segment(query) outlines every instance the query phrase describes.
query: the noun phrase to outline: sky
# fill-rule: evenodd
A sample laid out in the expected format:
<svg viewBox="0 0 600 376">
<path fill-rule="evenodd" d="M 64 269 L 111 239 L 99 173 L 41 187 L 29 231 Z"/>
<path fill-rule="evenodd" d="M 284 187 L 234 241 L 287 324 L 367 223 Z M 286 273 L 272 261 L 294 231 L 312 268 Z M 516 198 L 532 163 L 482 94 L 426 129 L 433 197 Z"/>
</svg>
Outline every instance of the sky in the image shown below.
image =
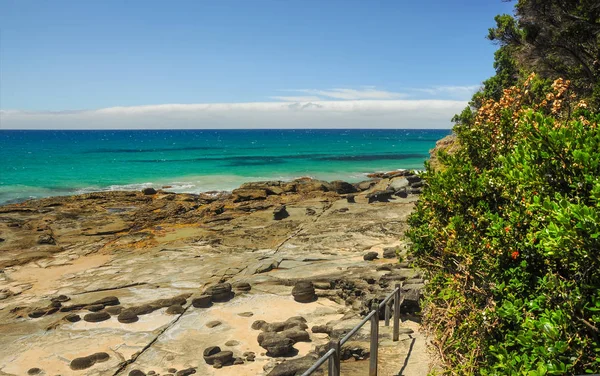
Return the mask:
<svg viewBox="0 0 600 376">
<path fill-rule="evenodd" d="M 496 14 L 511 13 L 514 4 L 495 0 L 426 0 L 416 1 L 394 0 L 220 0 L 174 1 L 134 0 L 54 1 L 0 0 L 0 129 L 27 128 L 45 129 L 68 128 L 449 128 L 452 115 L 460 111 L 485 79 L 493 75 L 493 53 L 497 47 L 484 38 Z"/>
</svg>

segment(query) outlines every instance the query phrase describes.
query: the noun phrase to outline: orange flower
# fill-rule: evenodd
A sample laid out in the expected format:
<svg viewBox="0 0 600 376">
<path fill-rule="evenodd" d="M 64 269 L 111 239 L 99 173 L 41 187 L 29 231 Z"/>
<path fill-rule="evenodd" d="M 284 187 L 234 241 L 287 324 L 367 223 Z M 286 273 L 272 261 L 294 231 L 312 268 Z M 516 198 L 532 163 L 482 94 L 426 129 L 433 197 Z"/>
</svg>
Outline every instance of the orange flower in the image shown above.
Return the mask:
<svg viewBox="0 0 600 376">
<path fill-rule="evenodd" d="M 505 232 L 508 233 L 510 230 L 510 226 L 506 226 L 505 228 Z"/>
<path fill-rule="evenodd" d="M 514 261 L 515 260 L 518 258 L 519 255 L 519 252 L 517 251 L 513 251 L 511 255 L 511 257 Z"/>
</svg>

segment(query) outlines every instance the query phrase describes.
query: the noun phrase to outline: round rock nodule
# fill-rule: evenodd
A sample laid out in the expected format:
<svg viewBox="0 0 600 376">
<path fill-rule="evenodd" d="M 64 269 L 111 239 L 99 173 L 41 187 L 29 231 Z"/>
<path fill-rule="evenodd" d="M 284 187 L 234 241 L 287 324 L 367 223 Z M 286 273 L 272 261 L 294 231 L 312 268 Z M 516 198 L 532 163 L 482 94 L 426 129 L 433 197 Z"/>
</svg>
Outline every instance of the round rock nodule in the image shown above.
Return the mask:
<svg viewBox="0 0 600 376">
<path fill-rule="evenodd" d="M 39 368 L 36 367 L 29 369 L 27 372 L 28 375 L 37 375 L 41 373 L 43 371 Z"/>
<path fill-rule="evenodd" d="M 83 317 L 83 320 L 89 322 L 99 322 L 107 320 L 111 317 L 109 313 L 105 311 L 98 311 L 100 312 L 95 312 L 87 314 Z"/>
<path fill-rule="evenodd" d="M 81 317 L 77 314 L 76 314 L 70 313 L 72 314 L 68 314 L 62 318 L 66 321 L 73 323 L 77 322 L 81 320 Z"/>
<path fill-rule="evenodd" d="M 81 370 L 86 369 L 93 366 L 95 364 L 96 360 L 94 356 L 85 356 L 87 357 L 82 357 L 73 359 L 70 364 L 70 368 L 73 370 Z"/>
<path fill-rule="evenodd" d="M 378 258 L 378 253 L 373 251 L 371 252 L 369 252 L 364 255 L 363 258 L 366 261 L 370 261 L 374 260 Z"/>
<path fill-rule="evenodd" d="M 142 371 L 137 369 L 133 369 L 135 370 L 130 371 L 128 375 L 129 376 L 146 376 L 146 374 Z"/>
<path fill-rule="evenodd" d="M 166 311 L 167 314 L 173 314 L 171 315 L 181 314 L 185 311 L 184 310 L 182 306 L 177 304 L 173 304 L 175 305 L 171 305 Z"/>
<path fill-rule="evenodd" d="M 196 308 L 209 308 L 212 304 L 212 302 L 211 295 L 202 295 L 192 300 L 192 305 Z"/>
<path fill-rule="evenodd" d="M 118 321 L 121 323 L 133 323 L 138 321 L 139 319 L 137 315 L 131 310 L 123 310 L 118 316 Z"/>
<path fill-rule="evenodd" d="M 315 293 L 314 285 L 308 281 L 301 281 L 297 282 L 292 291 L 292 294 L 296 302 L 306 303 L 311 302 L 317 300 L 317 296 Z"/>
<path fill-rule="evenodd" d="M 230 300 L 233 296 L 232 287 L 230 283 L 219 283 L 210 287 L 205 290 L 204 295 L 210 295 L 213 302 L 226 302 Z"/>
</svg>

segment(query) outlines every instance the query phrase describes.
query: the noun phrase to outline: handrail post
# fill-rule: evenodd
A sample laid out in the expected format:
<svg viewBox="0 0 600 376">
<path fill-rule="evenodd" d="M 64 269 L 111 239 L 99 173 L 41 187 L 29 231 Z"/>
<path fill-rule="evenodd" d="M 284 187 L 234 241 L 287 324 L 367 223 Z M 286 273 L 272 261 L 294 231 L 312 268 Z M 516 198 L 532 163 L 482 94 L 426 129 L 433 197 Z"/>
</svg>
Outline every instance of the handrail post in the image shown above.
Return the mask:
<svg viewBox="0 0 600 376">
<path fill-rule="evenodd" d="M 379 312 L 379 306 L 378 301 L 374 300 L 371 306 L 371 310 L 375 310 L 375 314 L 371 315 L 371 326 L 370 349 L 370 359 L 369 376 L 377 376 L 378 350 Z"/>
<path fill-rule="evenodd" d="M 329 357 L 329 361 L 328 376 L 340 376 L 340 359 L 341 355 L 340 346 L 340 342 L 337 340 L 331 340 L 329 343 L 329 348 L 336 351 Z"/>
<path fill-rule="evenodd" d="M 398 341 L 399 339 L 399 335 L 400 313 L 400 303 L 401 287 L 400 283 L 395 285 L 396 291 L 394 299 L 394 312 L 393 335 L 393 341 Z"/>
<path fill-rule="evenodd" d="M 385 305 L 385 326 L 388 327 L 389 327 L 390 318 L 391 314 L 390 302 L 388 301 Z"/>
</svg>

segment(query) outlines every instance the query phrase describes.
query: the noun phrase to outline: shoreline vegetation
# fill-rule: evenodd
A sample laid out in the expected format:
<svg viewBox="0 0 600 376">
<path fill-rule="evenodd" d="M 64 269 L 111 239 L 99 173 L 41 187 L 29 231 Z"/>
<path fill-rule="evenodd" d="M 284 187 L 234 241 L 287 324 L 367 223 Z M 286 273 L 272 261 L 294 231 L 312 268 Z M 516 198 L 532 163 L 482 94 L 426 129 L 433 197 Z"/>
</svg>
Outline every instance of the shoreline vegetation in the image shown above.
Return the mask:
<svg viewBox="0 0 600 376">
<path fill-rule="evenodd" d="M 598 374 L 600 369 L 600 92 L 600 8 L 596 1 L 551 1 L 520 0 L 515 3 L 515 15 L 496 16 L 496 27 L 489 30 L 488 38 L 500 45 L 495 55 L 495 75 L 484 82 L 465 110 L 454 118 L 453 135 L 439 142 L 438 154 L 428 163 L 423 194 L 409 220 L 408 238 L 412 241 L 411 254 L 430 280 L 427 287 L 423 324 L 432 334 L 447 375 L 549 375 Z"/>
</svg>

